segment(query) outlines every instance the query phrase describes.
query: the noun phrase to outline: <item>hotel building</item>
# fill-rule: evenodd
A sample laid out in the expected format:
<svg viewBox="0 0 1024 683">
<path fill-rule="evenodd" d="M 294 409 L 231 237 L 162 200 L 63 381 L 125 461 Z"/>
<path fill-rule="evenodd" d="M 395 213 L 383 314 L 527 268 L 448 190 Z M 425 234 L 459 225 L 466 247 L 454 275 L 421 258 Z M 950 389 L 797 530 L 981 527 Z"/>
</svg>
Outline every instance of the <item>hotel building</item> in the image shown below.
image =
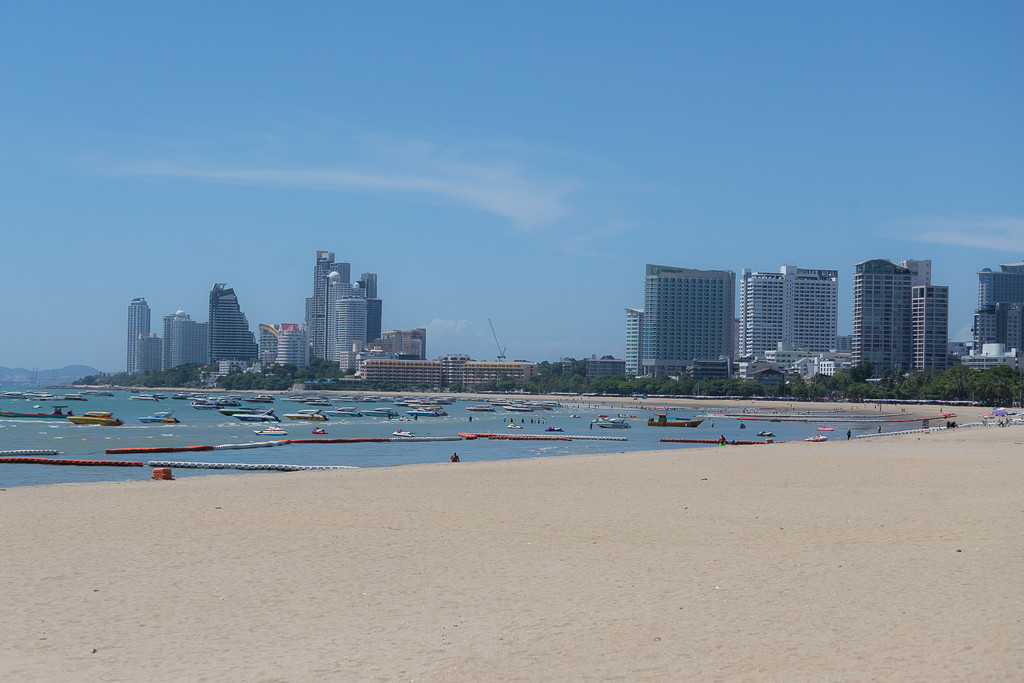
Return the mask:
<svg viewBox="0 0 1024 683">
<path fill-rule="evenodd" d="M 707 271 L 647 264 L 645 278 L 643 336 L 640 370 L 644 376 L 657 376 L 682 373 L 697 361 L 732 357 L 734 350 L 735 274 L 731 271 Z"/>
<path fill-rule="evenodd" d="M 816 352 L 832 350 L 836 345 L 838 306 L 838 274 L 836 270 L 804 269 L 791 265 L 781 266 L 779 273 L 742 271 L 740 286 L 739 352 L 744 357 L 763 359 L 767 351 L 777 348 L 780 343 Z"/>
</svg>

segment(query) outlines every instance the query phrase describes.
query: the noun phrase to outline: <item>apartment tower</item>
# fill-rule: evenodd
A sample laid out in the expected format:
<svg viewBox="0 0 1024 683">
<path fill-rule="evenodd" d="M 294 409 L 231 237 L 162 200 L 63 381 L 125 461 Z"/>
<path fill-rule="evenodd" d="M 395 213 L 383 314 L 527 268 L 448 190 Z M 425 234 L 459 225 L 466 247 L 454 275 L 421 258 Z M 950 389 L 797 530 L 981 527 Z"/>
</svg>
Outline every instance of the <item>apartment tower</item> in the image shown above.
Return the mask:
<svg viewBox="0 0 1024 683">
<path fill-rule="evenodd" d="M 646 376 L 657 376 L 682 373 L 699 360 L 731 359 L 734 351 L 735 275 L 732 271 L 690 269 L 648 264 L 645 276 L 643 342 L 640 363 L 641 373 Z"/>
</svg>

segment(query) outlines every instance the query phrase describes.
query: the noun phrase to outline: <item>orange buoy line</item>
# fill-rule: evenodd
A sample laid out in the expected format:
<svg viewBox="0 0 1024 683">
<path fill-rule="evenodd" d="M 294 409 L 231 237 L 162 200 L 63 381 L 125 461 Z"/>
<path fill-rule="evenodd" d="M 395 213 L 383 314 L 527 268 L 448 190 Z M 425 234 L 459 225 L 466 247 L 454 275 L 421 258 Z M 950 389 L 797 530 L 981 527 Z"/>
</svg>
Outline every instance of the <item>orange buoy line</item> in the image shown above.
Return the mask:
<svg viewBox="0 0 1024 683">
<path fill-rule="evenodd" d="M 26 457 L 1 457 L 0 463 L 21 464 L 36 464 L 53 465 L 76 466 L 99 466 L 122 467 L 143 467 L 143 462 L 127 461 L 100 460 L 61 459 L 55 458 Z"/>
</svg>

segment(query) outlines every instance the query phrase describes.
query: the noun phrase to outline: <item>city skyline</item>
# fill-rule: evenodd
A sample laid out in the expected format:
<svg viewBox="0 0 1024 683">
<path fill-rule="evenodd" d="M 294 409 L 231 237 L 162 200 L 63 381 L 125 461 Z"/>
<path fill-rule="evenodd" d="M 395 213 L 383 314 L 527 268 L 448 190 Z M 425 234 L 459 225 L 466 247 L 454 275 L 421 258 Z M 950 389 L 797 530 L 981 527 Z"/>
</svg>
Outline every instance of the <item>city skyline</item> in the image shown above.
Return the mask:
<svg viewBox="0 0 1024 683">
<path fill-rule="evenodd" d="M 304 321 L 311 255 L 324 247 L 378 275 L 384 329 L 426 328 L 432 358 L 449 352 L 490 360 L 498 354 L 489 319 L 508 357 L 539 361 L 624 354 L 623 308 L 643 306 L 638 274 L 647 262 L 697 269 L 766 272 L 787 264 L 838 271 L 838 334 L 851 334 L 854 264 L 873 259 L 931 259 L 933 281 L 949 287 L 949 337 L 970 340 L 980 270 L 1023 260 L 1024 198 L 1021 194 L 1024 93 L 1012 86 L 1024 50 L 1015 33 L 1024 9 L 1008 2 L 952 6 L 880 4 L 695 7 L 644 3 L 632 8 L 524 5 L 513 17 L 496 7 L 311 5 L 290 9 L 285 23 L 277 9 L 256 2 L 244 11 L 185 3 L 169 6 L 15 6 L 6 11 L 0 51 L 6 64 L 0 172 L 6 195 L 0 209 L 8 258 L 0 272 L 6 318 L 32 332 L 0 343 L 0 365 L 40 369 L 82 363 L 113 373 L 126 363 L 125 304 L 144 296 L 157 321 L 181 309 L 201 320 L 212 282 L 228 282 L 238 292 L 250 324 Z"/>
</svg>

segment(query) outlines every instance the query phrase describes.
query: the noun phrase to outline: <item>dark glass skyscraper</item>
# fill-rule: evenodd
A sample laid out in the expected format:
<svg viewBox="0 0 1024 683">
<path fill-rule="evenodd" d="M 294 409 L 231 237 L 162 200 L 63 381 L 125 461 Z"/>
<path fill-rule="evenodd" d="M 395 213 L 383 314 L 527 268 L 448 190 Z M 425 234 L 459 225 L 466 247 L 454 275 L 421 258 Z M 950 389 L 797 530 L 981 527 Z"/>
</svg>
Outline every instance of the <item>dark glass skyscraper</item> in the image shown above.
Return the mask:
<svg viewBox="0 0 1024 683">
<path fill-rule="evenodd" d="M 241 312 L 237 297 L 233 289 L 229 288 L 223 283 L 215 283 L 210 293 L 209 306 L 209 356 L 211 364 L 223 360 L 249 360 L 258 358 L 258 350 L 256 342 L 245 315 Z"/>
</svg>

